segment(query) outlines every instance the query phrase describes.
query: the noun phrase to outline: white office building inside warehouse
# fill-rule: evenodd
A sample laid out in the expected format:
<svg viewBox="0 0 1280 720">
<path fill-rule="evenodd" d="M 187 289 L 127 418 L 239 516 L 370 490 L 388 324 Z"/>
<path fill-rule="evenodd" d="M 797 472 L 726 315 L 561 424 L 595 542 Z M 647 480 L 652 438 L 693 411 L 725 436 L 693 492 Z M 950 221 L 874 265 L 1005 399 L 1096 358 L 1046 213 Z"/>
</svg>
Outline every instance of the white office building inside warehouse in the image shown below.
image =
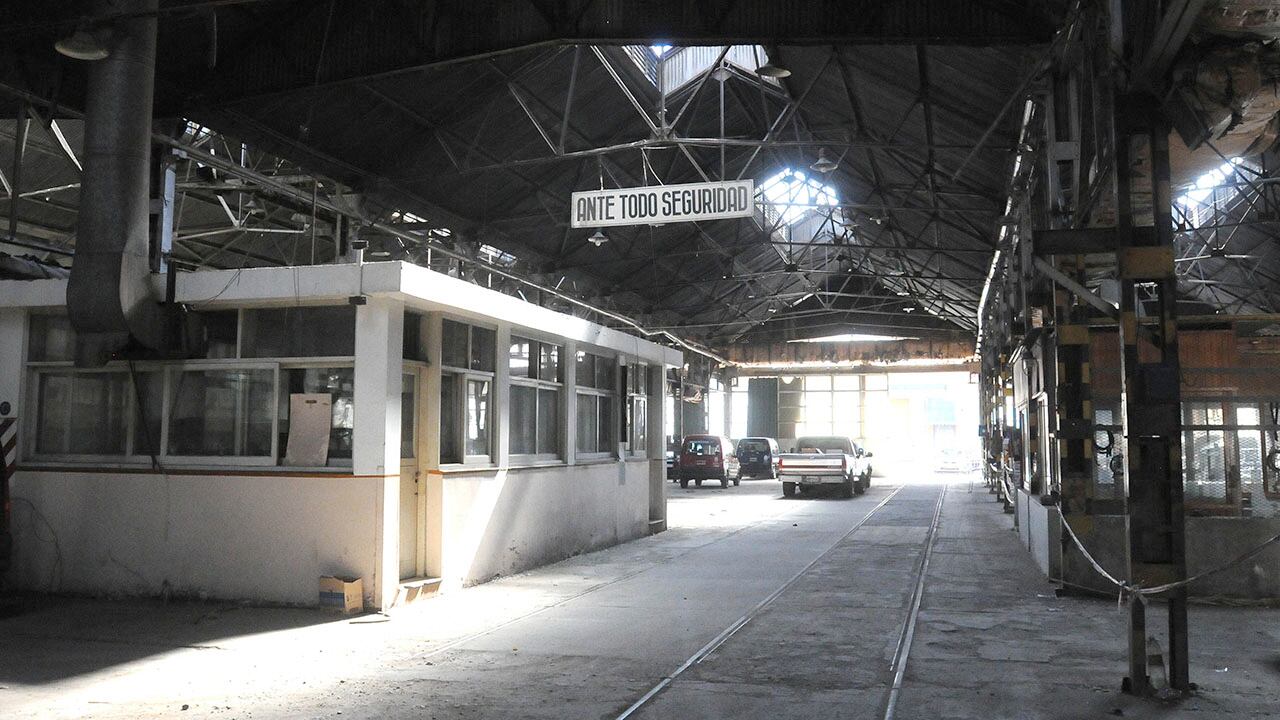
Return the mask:
<svg viewBox="0 0 1280 720">
<path fill-rule="evenodd" d="M 664 528 L 662 382 L 666 368 L 683 364 L 680 352 L 405 262 L 381 262 L 200 272 L 178 276 L 175 296 L 201 318 L 202 351 L 196 359 L 111 361 L 101 368 L 76 368 L 64 279 L 0 282 L 0 397 L 19 421 L 13 490 L 14 581 L 26 589 L 102 595 L 151 595 L 244 599 L 267 603 L 315 604 L 320 576 L 361 578 L 366 608 L 389 608 L 413 591 L 464 586 L 639 537 Z"/>
</svg>

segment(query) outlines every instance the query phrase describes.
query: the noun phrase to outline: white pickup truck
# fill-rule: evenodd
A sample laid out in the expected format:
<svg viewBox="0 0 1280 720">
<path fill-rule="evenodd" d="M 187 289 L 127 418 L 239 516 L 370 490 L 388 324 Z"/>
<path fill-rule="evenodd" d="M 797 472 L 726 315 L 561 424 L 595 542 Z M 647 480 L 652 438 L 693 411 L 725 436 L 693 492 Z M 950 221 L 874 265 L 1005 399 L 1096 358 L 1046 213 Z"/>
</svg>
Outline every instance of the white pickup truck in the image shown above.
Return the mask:
<svg viewBox="0 0 1280 720">
<path fill-rule="evenodd" d="M 798 438 L 792 452 L 781 454 L 778 473 L 783 485 L 783 494 L 788 497 L 794 496 L 797 489 L 804 490 L 819 486 L 839 486 L 844 498 L 863 493 L 870 486 L 872 468 L 870 462 L 872 454 L 859 447 L 847 437 L 829 436 L 811 436 Z"/>
</svg>

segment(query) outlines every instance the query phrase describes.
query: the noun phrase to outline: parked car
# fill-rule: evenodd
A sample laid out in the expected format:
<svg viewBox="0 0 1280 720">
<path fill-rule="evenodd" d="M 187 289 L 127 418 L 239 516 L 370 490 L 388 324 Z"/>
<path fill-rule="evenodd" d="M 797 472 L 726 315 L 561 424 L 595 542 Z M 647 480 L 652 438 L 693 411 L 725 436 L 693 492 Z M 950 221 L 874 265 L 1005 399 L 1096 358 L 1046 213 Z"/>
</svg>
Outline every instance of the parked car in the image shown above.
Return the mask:
<svg viewBox="0 0 1280 720">
<path fill-rule="evenodd" d="M 749 437 L 740 439 L 737 444 L 736 455 L 739 462 L 739 477 L 765 477 L 773 479 L 777 478 L 778 463 L 781 453 L 777 442 L 774 438 L 760 437 Z"/>
<path fill-rule="evenodd" d="M 668 442 L 665 453 L 666 477 L 674 482 L 678 480 L 678 475 L 676 469 L 677 446 L 673 443 Z"/>
<path fill-rule="evenodd" d="M 821 486 L 838 486 L 845 498 L 865 492 L 871 481 L 871 454 L 846 437 L 832 436 L 811 436 L 798 438 L 792 452 L 781 455 L 779 463 L 779 476 L 783 483 L 783 494 L 788 497 L 795 495 L 797 489 L 807 490 Z"/>
<path fill-rule="evenodd" d="M 976 457 L 960 448 L 944 448 L 938 454 L 936 469 L 940 472 L 972 472 L 978 470 L 978 461 Z"/>
<path fill-rule="evenodd" d="M 732 441 L 727 438 L 711 435 L 690 435 L 685 437 L 681 445 L 676 470 L 682 488 L 687 488 L 690 480 L 694 481 L 697 487 L 701 487 L 704 480 L 719 480 L 722 487 L 728 487 L 730 482 L 737 486 L 740 482 L 739 465 Z"/>
</svg>

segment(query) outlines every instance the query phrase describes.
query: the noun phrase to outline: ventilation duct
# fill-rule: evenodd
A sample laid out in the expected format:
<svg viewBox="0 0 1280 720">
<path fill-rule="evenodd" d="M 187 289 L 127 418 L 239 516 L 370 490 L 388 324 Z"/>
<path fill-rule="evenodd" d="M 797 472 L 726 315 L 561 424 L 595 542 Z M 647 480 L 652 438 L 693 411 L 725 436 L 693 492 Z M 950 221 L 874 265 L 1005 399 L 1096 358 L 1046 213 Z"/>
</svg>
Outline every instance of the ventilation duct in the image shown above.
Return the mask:
<svg viewBox="0 0 1280 720">
<path fill-rule="evenodd" d="M 149 249 L 150 150 L 152 126 L 152 104 L 156 49 L 158 0 L 100 0 L 94 6 L 94 16 L 127 15 L 125 19 L 114 21 L 103 34 L 109 57 L 88 64 L 82 186 L 75 252 L 67 299 L 70 321 L 77 334 L 77 365 L 98 366 L 133 342 L 156 351 L 164 348 L 166 321 L 159 302 L 151 295 Z"/>
<path fill-rule="evenodd" d="M 1276 87 L 1280 74 L 1280 51 L 1273 43 L 1250 42 L 1228 46 L 1212 47 L 1183 59 L 1174 69 L 1175 88 L 1165 106 L 1182 143 L 1171 142 L 1171 171 L 1176 185 L 1185 185 L 1221 165 L 1224 157 L 1248 157 L 1262 153 L 1273 147 L 1280 136 L 1280 90 Z"/>
</svg>

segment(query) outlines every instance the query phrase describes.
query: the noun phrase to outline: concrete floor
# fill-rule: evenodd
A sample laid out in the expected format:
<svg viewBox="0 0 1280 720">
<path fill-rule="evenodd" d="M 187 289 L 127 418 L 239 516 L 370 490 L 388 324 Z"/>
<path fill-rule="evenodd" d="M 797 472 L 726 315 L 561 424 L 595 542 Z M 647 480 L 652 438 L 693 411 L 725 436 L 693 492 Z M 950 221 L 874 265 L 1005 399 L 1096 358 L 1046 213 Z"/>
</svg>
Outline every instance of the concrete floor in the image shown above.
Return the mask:
<svg viewBox="0 0 1280 720">
<path fill-rule="evenodd" d="M 1135 700 L 1116 691 L 1124 671 L 1125 613 L 1107 600 L 1056 597 L 1009 530 L 1010 521 L 979 484 L 952 477 L 897 485 L 884 478 L 862 497 L 782 499 L 777 482 L 746 480 L 740 488 L 670 489 L 670 529 L 667 533 L 410 606 L 387 617 L 340 619 L 311 610 L 241 608 L 233 605 L 40 599 L 36 610 L 0 622 L 0 705 L 6 717 L 228 717 L 615 718 L 645 696 L 632 717 L 883 718 L 893 678 L 892 667 L 940 495 L 945 494 L 914 635 L 895 709 L 897 718 L 1280 717 L 1280 610 L 1196 607 L 1191 612 L 1193 677 L 1201 692 L 1177 705 Z"/>
</svg>

